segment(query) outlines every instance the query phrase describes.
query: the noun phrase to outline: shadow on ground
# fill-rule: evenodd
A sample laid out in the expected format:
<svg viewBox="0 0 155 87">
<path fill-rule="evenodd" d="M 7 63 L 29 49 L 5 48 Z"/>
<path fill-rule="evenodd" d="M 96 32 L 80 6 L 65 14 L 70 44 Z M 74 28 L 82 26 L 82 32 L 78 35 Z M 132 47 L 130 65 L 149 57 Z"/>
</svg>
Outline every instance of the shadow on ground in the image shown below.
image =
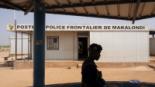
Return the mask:
<svg viewBox="0 0 155 87">
<path fill-rule="evenodd" d="M 155 87 L 155 83 L 145 83 L 143 82 L 144 83 L 137 82 L 139 83 L 135 82 L 131 82 L 123 81 L 125 82 L 120 81 L 122 82 L 118 81 L 108 81 L 106 86 L 104 87 Z M 47 87 L 80 87 L 80 82 L 75 82 L 77 83 L 71 83 L 57 84 L 51 84 L 44 86 Z"/>
</svg>

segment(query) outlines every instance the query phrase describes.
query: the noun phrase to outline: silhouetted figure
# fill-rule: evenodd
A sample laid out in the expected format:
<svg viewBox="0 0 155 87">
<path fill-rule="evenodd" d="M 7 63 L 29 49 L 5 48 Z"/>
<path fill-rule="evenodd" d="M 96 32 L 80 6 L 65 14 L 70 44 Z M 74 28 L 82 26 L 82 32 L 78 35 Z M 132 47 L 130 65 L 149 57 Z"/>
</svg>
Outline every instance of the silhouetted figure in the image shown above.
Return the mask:
<svg viewBox="0 0 155 87">
<path fill-rule="evenodd" d="M 100 54 L 102 50 L 102 49 L 101 45 L 95 44 L 91 44 L 89 47 L 89 55 L 88 57 L 84 62 L 82 66 L 82 82 L 81 86 L 84 87 L 104 87 L 105 83 L 105 81 L 106 80 L 102 79 L 102 72 L 97 69 L 97 65 L 95 64 L 94 60 L 98 60 L 100 58 Z"/>
</svg>

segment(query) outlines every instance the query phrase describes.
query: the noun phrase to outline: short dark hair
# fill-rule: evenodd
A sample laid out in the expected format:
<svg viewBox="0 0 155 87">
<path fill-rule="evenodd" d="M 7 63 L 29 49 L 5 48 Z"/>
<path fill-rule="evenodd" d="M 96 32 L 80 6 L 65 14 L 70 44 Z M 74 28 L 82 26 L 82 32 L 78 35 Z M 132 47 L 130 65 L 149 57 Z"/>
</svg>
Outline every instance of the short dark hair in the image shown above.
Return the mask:
<svg viewBox="0 0 155 87">
<path fill-rule="evenodd" d="M 89 46 L 89 50 L 90 52 L 95 51 L 101 51 L 102 50 L 102 46 L 95 43 L 94 43 Z"/>
</svg>

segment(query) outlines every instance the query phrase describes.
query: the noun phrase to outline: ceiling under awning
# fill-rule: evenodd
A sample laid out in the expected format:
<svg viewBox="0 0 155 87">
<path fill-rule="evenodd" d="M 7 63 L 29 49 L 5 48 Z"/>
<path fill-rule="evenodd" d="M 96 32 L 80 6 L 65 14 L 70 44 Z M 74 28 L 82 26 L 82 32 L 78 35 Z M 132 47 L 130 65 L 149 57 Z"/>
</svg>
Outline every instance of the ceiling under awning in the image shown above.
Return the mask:
<svg viewBox="0 0 155 87">
<path fill-rule="evenodd" d="M 155 0 L 43 0 L 42 2 L 46 9 L 47 14 L 48 13 L 55 14 L 72 15 L 79 16 L 94 17 L 105 18 L 118 19 L 129 20 L 133 20 L 133 21 L 145 18 L 155 17 Z M 33 11 L 33 0 L 0 0 L 0 7 L 3 8 L 13 9 L 20 10 L 24 11 L 25 13 Z"/>
</svg>

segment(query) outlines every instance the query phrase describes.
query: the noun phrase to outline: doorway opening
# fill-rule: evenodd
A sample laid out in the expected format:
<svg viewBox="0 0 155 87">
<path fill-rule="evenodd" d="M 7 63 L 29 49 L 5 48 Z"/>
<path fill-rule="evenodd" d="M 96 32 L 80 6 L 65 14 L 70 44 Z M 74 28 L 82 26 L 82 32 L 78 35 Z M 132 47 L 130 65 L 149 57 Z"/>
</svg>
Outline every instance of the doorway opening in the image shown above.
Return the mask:
<svg viewBox="0 0 155 87">
<path fill-rule="evenodd" d="M 78 60 L 85 60 L 88 56 L 88 37 L 78 37 Z"/>
</svg>

